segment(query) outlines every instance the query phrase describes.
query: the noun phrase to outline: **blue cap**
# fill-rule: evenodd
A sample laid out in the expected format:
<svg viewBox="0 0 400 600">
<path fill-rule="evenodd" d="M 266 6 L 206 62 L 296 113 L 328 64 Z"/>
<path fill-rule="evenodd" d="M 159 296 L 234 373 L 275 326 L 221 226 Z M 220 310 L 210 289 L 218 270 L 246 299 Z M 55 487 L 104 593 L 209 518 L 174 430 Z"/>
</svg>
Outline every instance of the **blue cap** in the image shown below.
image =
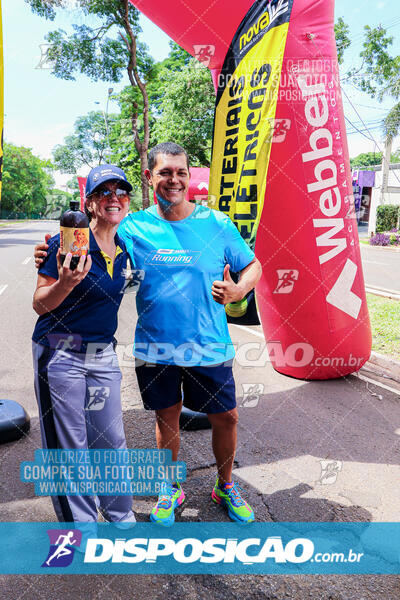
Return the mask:
<svg viewBox="0 0 400 600">
<path fill-rule="evenodd" d="M 123 188 L 130 192 L 133 186 L 129 183 L 123 170 L 114 165 L 108 164 L 104 164 L 95 167 L 90 172 L 87 179 L 85 192 L 87 197 L 94 192 L 96 188 L 105 182 L 112 180 L 120 181 Z"/>
</svg>

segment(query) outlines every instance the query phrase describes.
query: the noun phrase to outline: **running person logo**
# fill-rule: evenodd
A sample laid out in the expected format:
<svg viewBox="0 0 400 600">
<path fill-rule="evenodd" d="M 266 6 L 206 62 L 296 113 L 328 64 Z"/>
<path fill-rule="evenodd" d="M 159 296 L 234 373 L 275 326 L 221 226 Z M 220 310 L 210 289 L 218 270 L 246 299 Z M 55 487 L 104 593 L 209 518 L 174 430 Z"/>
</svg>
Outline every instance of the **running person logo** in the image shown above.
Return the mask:
<svg viewBox="0 0 400 600">
<path fill-rule="evenodd" d="M 71 564 L 75 553 L 75 548 L 80 546 L 82 539 L 82 535 L 81 531 L 77 530 L 51 529 L 53 530 L 47 530 L 50 542 L 50 547 L 47 557 L 41 566 L 45 568 L 48 567 L 66 567 Z"/>
<path fill-rule="evenodd" d="M 336 460 L 320 460 L 321 470 L 321 474 L 319 480 L 316 482 L 317 484 L 326 485 L 334 484 L 336 481 L 339 473 L 342 469 L 342 461 Z"/>
<path fill-rule="evenodd" d="M 243 395 L 243 399 L 241 405 L 243 407 L 248 407 L 248 408 L 257 406 L 260 398 L 264 391 L 264 384 L 260 383 L 254 383 L 256 384 L 248 383 L 242 383 Z"/>
<path fill-rule="evenodd" d="M 215 53 L 215 46 L 208 44 L 195 44 L 193 46 L 194 54 L 195 58 L 200 62 L 198 66 L 203 65 L 204 67 L 208 67 L 210 63 L 212 57 Z M 197 67 L 197 63 L 196 64 Z"/>
<path fill-rule="evenodd" d="M 131 293 L 137 293 L 140 287 L 141 283 L 144 279 L 145 275 L 145 270 L 133 269 L 129 266 L 124 270 L 123 274 L 125 278 L 125 282 L 124 286 L 120 292 L 124 294 Z"/>
<path fill-rule="evenodd" d="M 105 386 L 89 386 L 88 388 L 89 394 L 89 398 L 85 410 L 103 410 L 106 400 L 110 397 L 110 388 Z"/>
<path fill-rule="evenodd" d="M 288 294 L 292 292 L 294 287 L 295 282 L 298 280 L 299 272 L 298 270 L 290 269 L 278 269 L 277 272 L 278 278 L 278 282 L 276 287 L 273 293 L 276 294 Z"/>
<path fill-rule="evenodd" d="M 290 119 L 279 119 L 272 118 L 268 119 L 270 130 L 267 141 L 273 143 L 281 143 L 285 141 L 287 133 L 290 129 L 291 121 Z"/>
</svg>

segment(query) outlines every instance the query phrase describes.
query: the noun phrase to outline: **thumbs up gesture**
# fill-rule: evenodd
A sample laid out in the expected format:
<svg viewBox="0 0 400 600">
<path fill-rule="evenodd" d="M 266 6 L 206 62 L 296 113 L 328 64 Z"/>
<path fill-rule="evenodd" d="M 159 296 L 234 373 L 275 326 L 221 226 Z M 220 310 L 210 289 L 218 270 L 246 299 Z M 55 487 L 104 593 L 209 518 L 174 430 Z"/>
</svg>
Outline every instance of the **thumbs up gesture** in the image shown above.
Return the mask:
<svg viewBox="0 0 400 600">
<path fill-rule="evenodd" d="M 213 282 L 211 292 L 213 297 L 216 302 L 224 305 L 229 303 L 236 302 L 242 299 L 244 295 L 241 286 L 233 281 L 230 275 L 230 265 L 226 264 L 224 269 L 223 276 L 223 281 L 216 280 Z"/>
</svg>

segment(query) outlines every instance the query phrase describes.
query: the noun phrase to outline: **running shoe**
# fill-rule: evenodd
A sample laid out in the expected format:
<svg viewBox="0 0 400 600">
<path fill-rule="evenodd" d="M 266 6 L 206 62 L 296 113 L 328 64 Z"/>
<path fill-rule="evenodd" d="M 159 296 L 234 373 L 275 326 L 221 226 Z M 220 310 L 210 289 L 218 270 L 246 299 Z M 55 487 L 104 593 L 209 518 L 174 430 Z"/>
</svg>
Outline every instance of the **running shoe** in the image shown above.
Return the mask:
<svg viewBox="0 0 400 600">
<path fill-rule="evenodd" d="M 242 490 L 238 484 L 234 483 L 225 485 L 224 488 L 221 488 L 217 477 L 216 482 L 211 495 L 213 501 L 227 508 L 229 517 L 233 520 L 242 523 L 249 523 L 255 520 L 253 511 L 249 504 L 243 499 L 240 493 Z"/>
<path fill-rule="evenodd" d="M 163 490 L 159 495 L 157 503 L 150 513 L 150 520 L 153 522 L 167 527 L 173 525 L 175 518 L 174 509 L 185 501 L 185 495 L 182 488 L 179 483 L 172 484 L 164 481 L 163 486 Z"/>
</svg>

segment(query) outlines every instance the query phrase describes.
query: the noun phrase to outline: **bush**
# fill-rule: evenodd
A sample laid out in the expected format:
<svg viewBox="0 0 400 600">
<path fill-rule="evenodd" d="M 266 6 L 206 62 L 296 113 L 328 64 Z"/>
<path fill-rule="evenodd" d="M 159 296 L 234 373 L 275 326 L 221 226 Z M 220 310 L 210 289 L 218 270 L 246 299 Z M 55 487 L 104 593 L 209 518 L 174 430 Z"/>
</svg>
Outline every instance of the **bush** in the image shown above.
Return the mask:
<svg viewBox="0 0 400 600">
<path fill-rule="evenodd" d="M 389 246 L 391 242 L 390 241 L 390 237 L 388 234 L 382 233 L 378 233 L 376 234 L 370 238 L 370 245 L 383 246 Z"/>
<path fill-rule="evenodd" d="M 378 232 L 382 232 L 389 231 L 397 227 L 398 223 L 399 213 L 399 206 L 395 205 L 381 205 L 377 207 L 376 230 Z"/>
</svg>

